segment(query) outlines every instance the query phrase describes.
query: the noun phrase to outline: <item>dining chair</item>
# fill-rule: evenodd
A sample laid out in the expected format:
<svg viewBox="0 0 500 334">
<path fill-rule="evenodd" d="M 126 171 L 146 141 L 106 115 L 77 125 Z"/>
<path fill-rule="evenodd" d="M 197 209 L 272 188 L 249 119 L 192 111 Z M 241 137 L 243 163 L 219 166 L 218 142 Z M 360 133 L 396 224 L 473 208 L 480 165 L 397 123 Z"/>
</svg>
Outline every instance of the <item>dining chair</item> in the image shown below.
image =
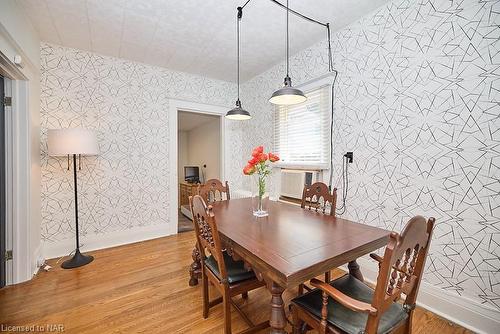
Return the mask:
<svg viewBox="0 0 500 334">
<path fill-rule="evenodd" d="M 373 289 L 354 277 L 348 274 L 329 283 L 314 279 L 310 282 L 316 289 L 292 300 L 291 307 L 294 334 L 302 332 L 304 322 L 310 327 L 316 329 L 320 334 L 331 333 L 350 333 L 354 334 L 363 333 L 371 334 L 376 333 L 388 333 L 396 330 L 411 333 L 413 313 L 415 308 L 418 291 L 423 273 L 432 235 L 435 219 L 431 218 L 427 221 L 421 216 L 414 216 L 407 224 L 401 234 L 392 231 L 383 258 L 375 254 L 369 255 L 378 262 L 379 272 L 375 288 Z M 397 303 L 402 297 L 404 293 L 403 303 Z"/>
<path fill-rule="evenodd" d="M 310 185 L 305 185 L 303 189 L 301 204 L 301 208 L 306 209 L 324 214 L 327 214 L 334 217 L 336 212 L 337 192 L 337 188 L 333 189 L 332 193 L 330 193 L 328 186 L 321 182 L 317 182 Z M 307 286 L 301 283 L 298 288 L 298 294 L 302 295 L 305 289 L 309 291 L 312 290 Z M 329 282 L 331 279 L 331 272 L 325 272 L 325 282 Z"/>
<path fill-rule="evenodd" d="M 327 185 L 321 182 L 317 182 L 310 185 L 305 185 L 303 191 L 301 203 L 301 207 L 304 209 L 313 210 L 324 214 L 328 214 L 335 217 L 336 210 L 337 192 L 337 188 L 333 189 L 331 194 Z"/>
<path fill-rule="evenodd" d="M 259 281 L 252 270 L 248 270 L 245 266 L 243 261 L 236 261 L 223 249 L 217 228 L 215 217 L 211 206 L 207 206 L 204 199 L 199 195 L 189 196 L 189 201 L 195 227 L 195 232 L 197 240 L 197 246 L 201 255 L 203 314 L 203 318 L 207 318 L 210 308 L 222 302 L 223 306 L 224 320 L 224 334 L 231 334 L 231 305 L 235 308 L 250 328 L 243 332 L 250 333 L 256 332 L 269 326 L 269 322 L 267 321 L 255 325 L 241 309 L 240 307 L 233 302 L 232 297 L 241 294 L 243 295 L 254 289 L 261 287 L 265 285 L 264 281 Z M 222 296 L 212 301 L 209 300 L 209 282 L 216 288 Z"/>
<path fill-rule="evenodd" d="M 206 203 L 212 203 L 217 201 L 228 200 L 230 199 L 229 183 L 226 180 L 225 185 L 218 179 L 209 179 L 203 184 L 198 185 L 197 190 L 197 194 L 203 197 Z M 199 251 L 197 246 L 195 246 L 192 253 L 193 262 L 190 267 L 190 278 L 189 285 L 192 286 L 196 285 L 198 283 L 198 279 L 201 278 L 201 263 Z M 246 298 L 246 293 L 242 295 Z"/>
<path fill-rule="evenodd" d="M 230 200 L 230 196 L 229 185 L 226 180 L 224 185 L 220 180 L 216 179 L 209 179 L 203 184 L 198 186 L 198 195 L 202 196 L 206 203 L 211 203 L 217 201 L 226 200 Z"/>
</svg>

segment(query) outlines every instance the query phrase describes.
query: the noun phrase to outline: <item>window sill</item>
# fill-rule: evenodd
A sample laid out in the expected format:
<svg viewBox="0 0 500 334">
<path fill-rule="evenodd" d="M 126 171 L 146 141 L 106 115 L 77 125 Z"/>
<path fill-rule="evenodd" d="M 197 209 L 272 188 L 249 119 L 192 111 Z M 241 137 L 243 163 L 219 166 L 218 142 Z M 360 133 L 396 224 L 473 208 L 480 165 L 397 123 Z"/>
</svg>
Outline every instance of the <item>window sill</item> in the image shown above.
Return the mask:
<svg viewBox="0 0 500 334">
<path fill-rule="evenodd" d="M 274 167 L 283 169 L 287 169 L 305 171 L 319 171 L 328 170 L 329 166 L 326 164 L 302 164 L 294 163 L 278 162 L 274 164 Z"/>
</svg>

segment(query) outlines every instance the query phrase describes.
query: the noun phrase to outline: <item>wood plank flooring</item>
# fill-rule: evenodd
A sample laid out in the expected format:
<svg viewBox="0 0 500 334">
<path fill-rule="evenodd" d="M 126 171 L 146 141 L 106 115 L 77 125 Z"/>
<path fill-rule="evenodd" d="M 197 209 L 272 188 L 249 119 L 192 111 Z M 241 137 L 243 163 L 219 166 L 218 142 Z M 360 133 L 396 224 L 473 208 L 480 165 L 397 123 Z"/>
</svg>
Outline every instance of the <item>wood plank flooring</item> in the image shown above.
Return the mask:
<svg viewBox="0 0 500 334">
<path fill-rule="evenodd" d="M 32 281 L 0 289 L 0 324 L 5 329 L 8 325 L 29 326 L 64 325 L 64 333 L 222 333 L 223 318 L 221 305 L 212 308 L 208 320 L 201 317 L 201 287 L 188 287 L 188 269 L 195 237 L 193 231 L 177 235 L 98 251 L 90 252 L 96 259 L 90 264 L 81 268 L 70 270 L 62 270 L 54 259 L 48 262 L 55 267 L 50 272 L 40 272 Z M 427 311 L 418 309 L 416 313 L 414 333 L 471 333 Z M 239 296 L 235 300 L 255 323 L 268 319 L 270 294 L 264 287 L 249 293 L 249 300 L 243 301 Z M 233 333 L 245 329 L 245 323 L 233 309 Z M 285 293 L 285 303 L 289 301 L 296 293 L 295 289 Z"/>
<path fill-rule="evenodd" d="M 182 210 L 178 210 L 178 233 L 189 232 L 187 231 L 192 231 L 194 230 L 194 226 L 193 223 L 190 218 L 186 217 L 181 211 Z"/>
</svg>

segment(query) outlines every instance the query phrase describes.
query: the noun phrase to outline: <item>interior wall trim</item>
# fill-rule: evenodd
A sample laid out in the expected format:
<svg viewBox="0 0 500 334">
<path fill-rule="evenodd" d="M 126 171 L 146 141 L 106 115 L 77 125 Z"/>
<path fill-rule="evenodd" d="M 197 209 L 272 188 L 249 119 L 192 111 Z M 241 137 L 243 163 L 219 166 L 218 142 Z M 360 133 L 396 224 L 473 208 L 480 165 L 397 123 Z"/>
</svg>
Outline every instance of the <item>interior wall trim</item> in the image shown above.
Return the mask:
<svg viewBox="0 0 500 334">
<path fill-rule="evenodd" d="M 140 227 L 103 234 L 89 234 L 82 239 L 81 246 L 82 252 L 90 252 L 96 250 L 114 247 L 127 244 L 154 239 L 171 235 L 170 224 L 163 224 L 161 225 L 153 225 Z M 68 255 L 74 248 L 74 239 L 67 239 L 52 243 L 43 242 L 43 257 L 46 259 L 50 259 Z"/>
<path fill-rule="evenodd" d="M 169 221 L 173 222 L 170 226 L 171 230 L 171 234 L 176 234 L 178 229 L 178 170 L 178 112 L 181 111 L 209 114 L 220 116 L 220 138 L 221 142 L 220 153 L 220 171 L 221 179 L 225 181 L 226 149 L 229 147 L 226 142 L 225 127 L 225 113 L 233 107 L 226 107 L 175 99 L 170 99 L 169 102 L 169 168 L 170 172 L 169 179 L 170 188 L 169 186 Z"/>
<path fill-rule="evenodd" d="M 422 280 L 417 300 L 417 305 L 430 311 L 454 323 L 478 333 L 496 333 L 500 327 L 500 312 L 488 306 L 480 304 L 476 301 L 469 298 L 450 293 L 423 281 Z M 365 258 L 359 258 L 357 261 L 361 268 L 365 280 L 371 284 L 375 284 L 378 276 L 378 266 L 373 260 Z M 342 269 L 347 270 L 347 266 L 343 266 Z"/>
<path fill-rule="evenodd" d="M 11 109 L 6 118 L 6 152 L 7 163 L 6 167 L 7 179 L 7 197 L 6 208 L 8 233 L 13 253 L 12 267 L 11 272 L 8 276 L 7 285 L 15 284 L 30 280 L 37 270 L 36 257 L 29 238 L 31 234 L 30 214 L 31 202 L 30 171 L 31 159 L 30 155 L 31 145 L 28 134 L 31 122 L 29 115 L 29 82 L 24 74 L 10 61 L 6 55 L 0 52 L 0 73 L 11 80 L 10 92 L 12 99 Z M 0 38 L 5 35 L 1 35 L 3 27 L 0 31 Z"/>
</svg>

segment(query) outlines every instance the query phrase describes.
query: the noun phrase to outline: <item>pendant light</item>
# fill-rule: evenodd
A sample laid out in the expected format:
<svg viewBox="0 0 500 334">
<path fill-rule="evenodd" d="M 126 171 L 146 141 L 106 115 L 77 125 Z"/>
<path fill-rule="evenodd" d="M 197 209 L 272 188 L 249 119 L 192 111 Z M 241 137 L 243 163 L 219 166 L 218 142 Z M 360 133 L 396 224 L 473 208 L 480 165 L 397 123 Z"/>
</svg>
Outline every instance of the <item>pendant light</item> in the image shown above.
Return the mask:
<svg viewBox="0 0 500 334">
<path fill-rule="evenodd" d="M 270 103 L 278 105 L 292 105 L 301 103 L 306 101 L 307 98 L 302 91 L 298 89 L 293 87 L 291 79 L 289 75 L 289 11 L 288 0 L 287 0 L 286 9 L 286 28 L 287 26 L 286 35 L 286 70 L 287 74 L 284 80 L 284 87 L 281 88 L 274 92 L 269 100 Z"/>
<path fill-rule="evenodd" d="M 237 16 L 237 87 L 238 93 L 237 91 L 238 97 L 236 103 L 236 107 L 232 109 L 226 113 L 225 117 L 232 120 L 246 120 L 251 119 L 250 113 L 242 108 L 240 99 L 239 95 L 240 91 L 240 44 L 239 40 L 240 36 L 240 21 L 242 17 L 242 7 L 238 7 L 237 10 L 238 11 Z"/>
</svg>

